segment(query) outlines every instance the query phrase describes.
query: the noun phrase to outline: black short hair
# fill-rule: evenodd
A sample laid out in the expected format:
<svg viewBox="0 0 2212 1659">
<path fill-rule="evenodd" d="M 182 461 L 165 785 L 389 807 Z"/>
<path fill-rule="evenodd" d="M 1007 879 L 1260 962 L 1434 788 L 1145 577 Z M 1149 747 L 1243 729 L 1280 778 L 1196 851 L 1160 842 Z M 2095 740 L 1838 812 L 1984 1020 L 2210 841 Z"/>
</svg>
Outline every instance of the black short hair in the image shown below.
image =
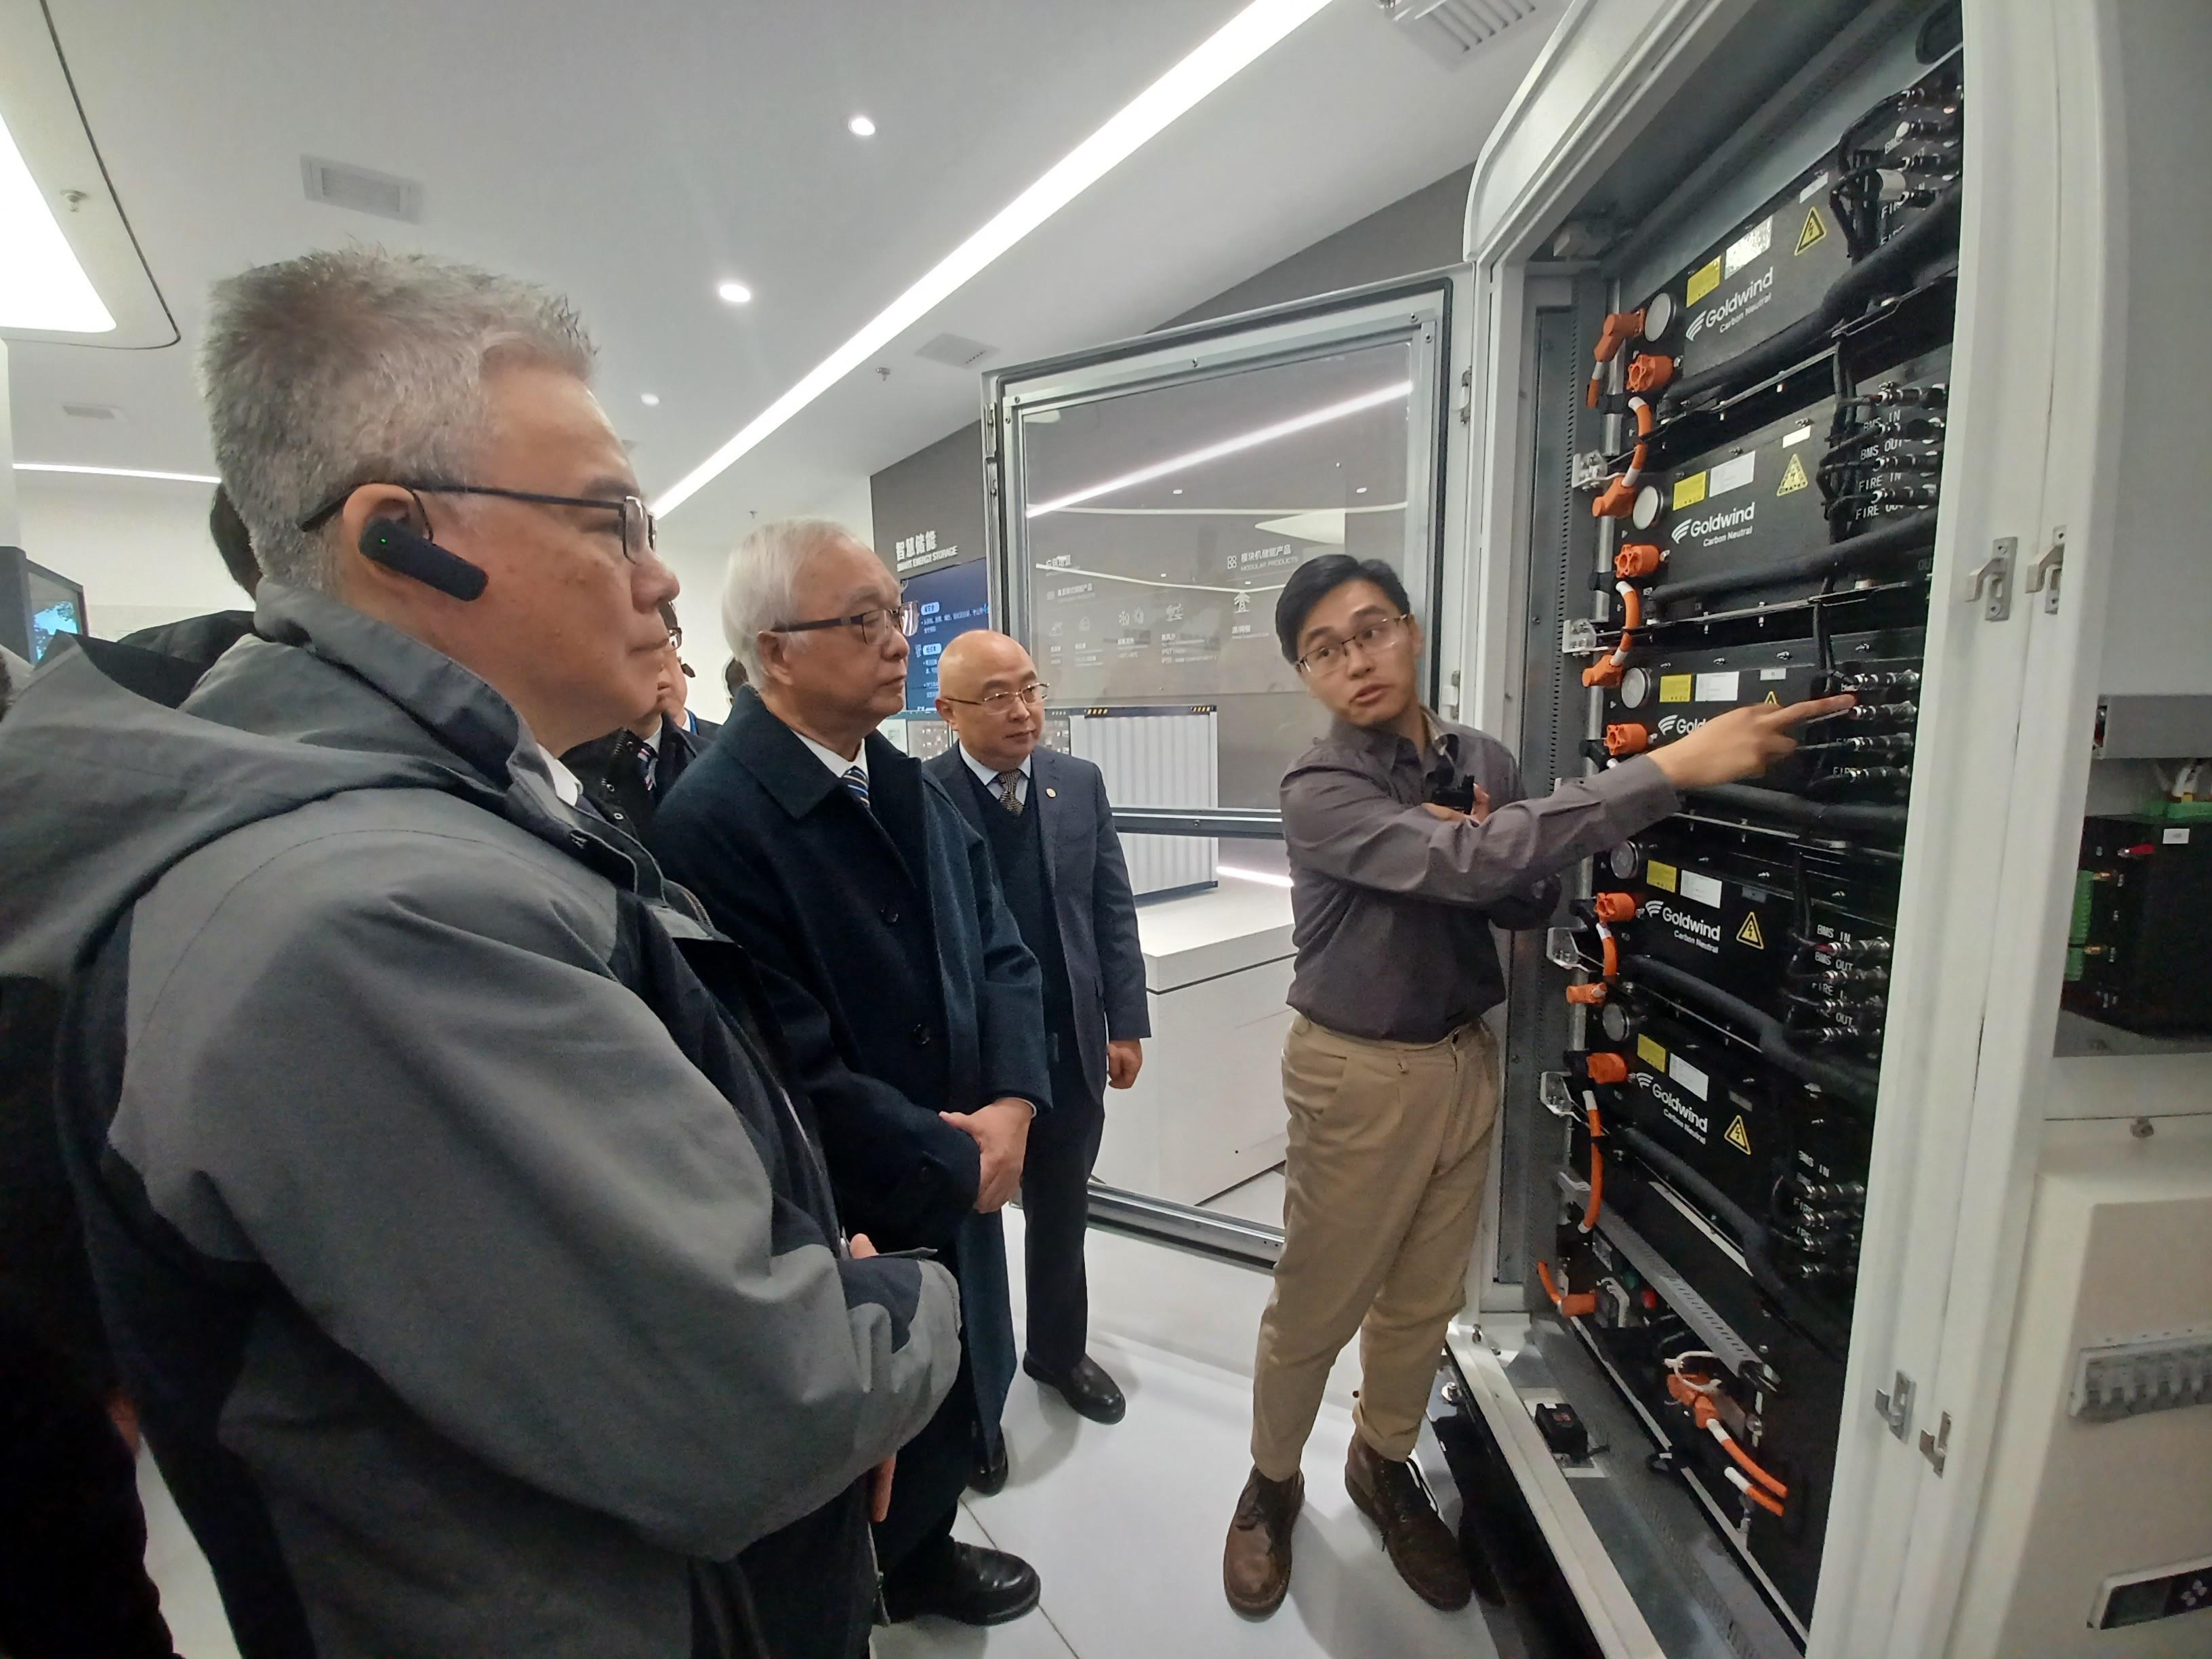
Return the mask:
<svg viewBox="0 0 2212 1659">
<path fill-rule="evenodd" d="M 1402 614 L 1411 614 L 1412 604 L 1400 576 L 1391 566 L 1379 559 L 1359 560 L 1343 553 L 1329 553 L 1310 559 L 1294 571 L 1280 592 L 1274 613 L 1275 628 L 1285 659 L 1295 665 L 1300 654 L 1297 641 L 1311 611 L 1331 592 L 1348 583 L 1364 580 L 1377 586 Z"/>
<path fill-rule="evenodd" d="M 262 574 L 252 547 L 250 534 L 226 488 L 219 484 L 211 501 L 209 520 L 210 532 L 232 579 L 251 597 L 256 594 Z"/>
<path fill-rule="evenodd" d="M 729 696 L 734 704 L 738 690 L 748 684 L 748 675 L 744 665 L 733 657 L 726 665 L 724 672 L 725 684 Z"/>
</svg>

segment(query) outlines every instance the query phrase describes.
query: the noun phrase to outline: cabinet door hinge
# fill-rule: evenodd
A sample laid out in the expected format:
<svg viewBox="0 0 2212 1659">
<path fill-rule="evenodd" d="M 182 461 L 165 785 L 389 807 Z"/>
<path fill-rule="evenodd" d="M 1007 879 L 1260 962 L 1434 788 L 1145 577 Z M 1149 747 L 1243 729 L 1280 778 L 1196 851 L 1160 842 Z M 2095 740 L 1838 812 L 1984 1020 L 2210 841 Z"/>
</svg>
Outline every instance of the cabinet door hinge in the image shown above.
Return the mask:
<svg viewBox="0 0 2212 1659">
<path fill-rule="evenodd" d="M 1995 541 L 1989 558 L 1969 573 L 1969 584 L 1963 597 L 1968 604 L 1986 598 L 1984 611 L 1985 620 L 2002 621 L 2011 615 L 2013 569 L 2018 545 L 2017 538 L 2002 538 Z"/>
<path fill-rule="evenodd" d="M 1936 1431 L 1932 1433 L 1923 1429 L 1919 1437 L 1920 1453 L 1930 1465 L 1938 1478 L 1943 1475 L 1948 1457 L 1948 1442 L 1952 1419 L 1947 1412 L 1940 1415 Z"/>
<path fill-rule="evenodd" d="M 1907 1375 L 1899 1370 L 1895 1373 L 1893 1382 L 1887 1389 L 1877 1389 L 1874 1395 L 1874 1404 L 1877 1415 L 1883 1419 L 1893 1436 L 1901 1441 L 1907 1440 L 1911 1422 L 1915 1383 Z"/>
<path fill-rule="evenodd" d="M 2044 592 L 2044 609 L 2046 614 L 2056 614 L 2059 608 L 2062 577 L 2067 532 L 2063 526 L 2055 528 L 2051 546 L 2031 566 L 2026 584 L 2027 592 Z"/>
</svg>

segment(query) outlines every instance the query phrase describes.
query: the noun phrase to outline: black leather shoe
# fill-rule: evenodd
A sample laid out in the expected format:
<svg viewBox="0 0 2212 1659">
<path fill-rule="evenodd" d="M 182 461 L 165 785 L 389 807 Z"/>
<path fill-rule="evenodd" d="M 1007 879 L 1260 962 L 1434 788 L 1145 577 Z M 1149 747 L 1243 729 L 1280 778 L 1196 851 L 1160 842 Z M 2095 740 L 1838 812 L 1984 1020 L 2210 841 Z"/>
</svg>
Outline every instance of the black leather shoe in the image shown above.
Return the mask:
<svg viewBox="0 0 2212 1659">
<path fill-rule="evenodd" d="M 1038 1605 L 1042 1589 L 1036 1571 L 1021 1559 L 1003 1552 L 955 1542 L 945 1565 L 925 1574 L 895 1572 L 885 1580 L 884 1610 L 890 1623 L 899 1623 L 929 1613 L 969 1626 L 987 1626 L 1008 1622 L 1028 1613 Z"/>
<path fill-rule="evenodd" d="M 1119 1388 L 1105 1371 L 1086 1356 L 1067 1372 L 1048 1371 L 1025 1355 L 1023 1368 L 1033 1378 L 1058 1393 L 1074 1411 L 1087 1419 L 1103 1424 L 1118 1423 L 1126 1414 L 1126 1400 Z"/>
<path fill-rule="evenodd" d="M 981 1495 L 994 1495 L 1003 1490 L 1008 1480 L 1009 1464 L 1005 1443 L 1002 1437 L 994 1451 L 978 1455 L 968 1480 L 969 1488 Z"/>
</svg>

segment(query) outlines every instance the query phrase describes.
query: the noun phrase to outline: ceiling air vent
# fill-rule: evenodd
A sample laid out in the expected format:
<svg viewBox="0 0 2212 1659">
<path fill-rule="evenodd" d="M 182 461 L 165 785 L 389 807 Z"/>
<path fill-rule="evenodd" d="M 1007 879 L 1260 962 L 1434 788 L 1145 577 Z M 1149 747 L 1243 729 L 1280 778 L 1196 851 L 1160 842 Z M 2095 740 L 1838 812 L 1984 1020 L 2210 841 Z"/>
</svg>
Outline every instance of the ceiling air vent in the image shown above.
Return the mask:
<svg viewBox="0 0 2212 1659">
<path fill-rule="evenodd" d="M 418 182 L 310 156 L 301 157 L 306 197 L 310 200 L 404 222 L 420 222 L 422 189 Z"/>
<path fill-rule="evenodd" d="M 1376 0 L 1388 17 L 1406 30 L 1408 38 L 1447 67 L 1455 67 L 1501 33 L 1540 10 L 1541 0 Z"/>
<path fill-rule="evenodd" d="M 60 406 L 64 416 L 70 418 L 90 421 L 113 422 L 120 419 L 121 410 L 117 406 L 88 403 L 65 402 Z"/>
<path fill-rule="evenodd" d="M 964 369 L 994 354 L 998 348 L 956 334 L 948 332 L 941 334 L 918 349 L 915 356 L 957 369 Z"/>
</svg>

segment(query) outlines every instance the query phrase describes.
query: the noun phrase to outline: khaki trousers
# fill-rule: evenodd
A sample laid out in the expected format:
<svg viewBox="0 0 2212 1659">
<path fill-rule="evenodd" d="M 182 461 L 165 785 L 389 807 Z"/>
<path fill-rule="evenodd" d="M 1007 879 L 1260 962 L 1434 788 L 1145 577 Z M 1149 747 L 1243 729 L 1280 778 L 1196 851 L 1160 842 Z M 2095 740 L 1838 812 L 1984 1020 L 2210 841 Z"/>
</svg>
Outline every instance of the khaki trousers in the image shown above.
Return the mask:
<svg viewBox="0 0 2212 1659">
<path fill-rule="evenodd" d="M 1487 1030 L 1475 1022 L 1430 1045 L 1348 1037 L 1298 1016 L 1285 1041 L 1282 1073 L 1289 1116 L 1284 1246 L 1259 1335 L 1254 1386 L 1253 1463 L 1264 1477 L 1285 1480 L 1297 1471 L 1334 1359 L 1356 1331 L 1361 1334 L 1362 1387 L 1355 1409 L 1355 1429 L 1376 1453 L 1397 1461 L 1410 1457 L 1421 1425 L 1446 1328 L 1463 1304 L 1465 1279 L 1477 1234 L 1498 1096 L 1498 1054 Z"/>
</svg>

